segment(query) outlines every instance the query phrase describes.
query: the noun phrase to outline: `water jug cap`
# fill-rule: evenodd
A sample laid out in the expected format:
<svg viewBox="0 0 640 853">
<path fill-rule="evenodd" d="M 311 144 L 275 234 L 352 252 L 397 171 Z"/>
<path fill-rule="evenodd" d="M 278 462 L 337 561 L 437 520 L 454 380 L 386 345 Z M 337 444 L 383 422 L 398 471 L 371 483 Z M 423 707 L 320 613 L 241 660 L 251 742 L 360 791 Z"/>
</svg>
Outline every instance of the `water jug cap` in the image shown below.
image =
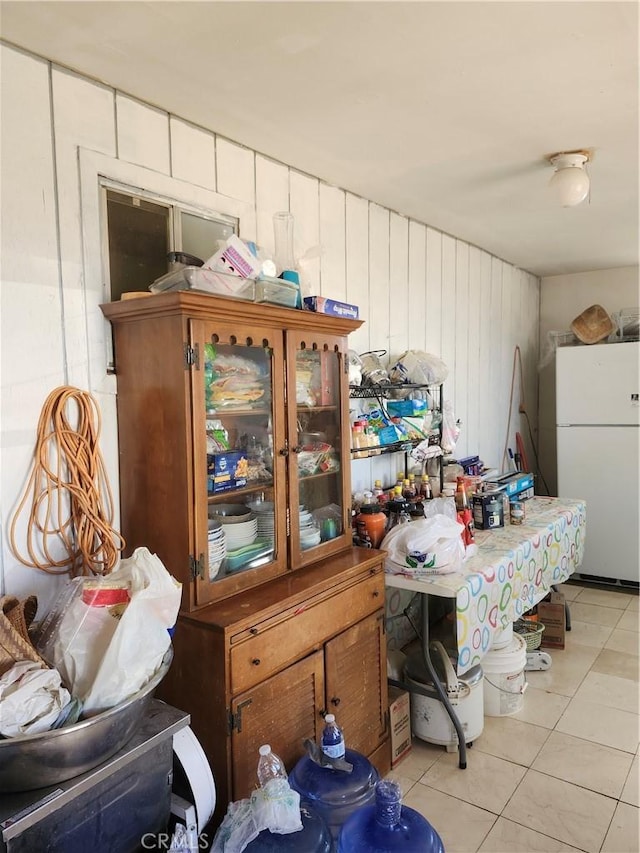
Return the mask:
<svg viewBox="0 0 640 853">
<path fill-rule="evenodd" d="M 335 722 L 335 716 L 332 714 L 326 714 L 325 717 L 325 723 L 331 723 Z"/>
<path fill-rule="evenodd" d="M 266 744 L 265 745 L 261 745 L 259 748 L 259 754 L 263 756 L 271 753 L 271 749 L 270 745 Z"/>
</svg>

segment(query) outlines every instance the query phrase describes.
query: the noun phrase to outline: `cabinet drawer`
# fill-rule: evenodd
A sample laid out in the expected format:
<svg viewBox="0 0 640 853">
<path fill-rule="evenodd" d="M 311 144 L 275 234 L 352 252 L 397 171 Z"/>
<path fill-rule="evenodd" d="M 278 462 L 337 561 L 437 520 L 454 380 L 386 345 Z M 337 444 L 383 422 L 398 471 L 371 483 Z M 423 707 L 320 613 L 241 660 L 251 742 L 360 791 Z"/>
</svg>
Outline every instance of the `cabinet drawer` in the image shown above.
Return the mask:
<svg viewBox="0 0 640 853">
<path fill-rule="evenodd" d="M 325 641 L 379 608 L 384 601 L 384 574 L 380 572 L 368 577 L 353 587 L 307 608 L 303 604 L 291 613 L 290 617 L 271 627 L 266 627 L 254 636 L 231 648 L 231 692 L 235 694 L 250 688 L 312 650 L 321 646 Z"/>
</svg>

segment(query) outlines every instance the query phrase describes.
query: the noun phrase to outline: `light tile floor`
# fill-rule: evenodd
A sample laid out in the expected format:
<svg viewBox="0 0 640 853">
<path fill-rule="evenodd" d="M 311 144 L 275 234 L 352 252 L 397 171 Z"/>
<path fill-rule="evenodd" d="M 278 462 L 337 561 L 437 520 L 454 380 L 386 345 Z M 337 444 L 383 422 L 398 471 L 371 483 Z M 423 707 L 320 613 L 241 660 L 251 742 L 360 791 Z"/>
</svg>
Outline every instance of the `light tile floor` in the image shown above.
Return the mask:
<svg viewBox="0 0 640 853">
<path fill-rule="evenodd" d="M 422 813 L 439 832 L 447 853 L 514 853 L 576 851 L 587 853 L 640 853 L 639 755 L 640 723 L 639 697 L 640 645 L 638 595 L 616 590 L 602 590 L 573 583 L 560 587 L 570 604 L 572 629 L 566 636 L 566 649 L 550 652 L 553 662 L 550 670 L 526 672 L 528 683 L 522 711 L 510 717 L 485 717 L 484 731 L 467 752 L 467 769 L 458 768 L 458 755 L 414 737 L 412 752 L 389 774 L 402 785 L 404 803 Z"/>
</svg>

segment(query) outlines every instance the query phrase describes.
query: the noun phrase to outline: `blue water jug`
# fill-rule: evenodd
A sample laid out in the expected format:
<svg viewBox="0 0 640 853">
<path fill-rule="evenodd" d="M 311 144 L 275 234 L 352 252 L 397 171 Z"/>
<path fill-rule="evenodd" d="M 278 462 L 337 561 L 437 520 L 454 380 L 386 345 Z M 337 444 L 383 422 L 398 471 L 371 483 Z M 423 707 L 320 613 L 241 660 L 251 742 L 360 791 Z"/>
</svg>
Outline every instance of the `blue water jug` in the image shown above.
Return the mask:
<svg viewBox="0 0 640 853">
<path fill-rule="evenodd" d="M 334 853 L 335 849 L 332 836 L 325 820 L 310 804 L 301 802 L 300 813 L 301 821 L 303 826 L 302 830 L 287 834 L 272 833 L 268 830 L 264 830 L 244 848 L 249 853 L 304 853 Z"/>
<path fill-rule="evenodd" d="M 362 806 L 374 801 L 375 797 L 375 786 L 380 777 L 376 769 L 367 758 L 360 753 L 347 748 L 345 752 L 345 761 L 352 765 L 351 772 L 318 765 L 308 754 L 299 760 L 289 775 L 289 783 L 292 789 L 298 792 L 303 800 L 308 802 L 326 821 L 335 840 L 343 823 L 351 813 Z"/>
<path fill-rule="evenodd" d="M 415 810 L 401 804 L 401 789 L 397 782 L 390 780 L 383 780 L 377 784 L 375 792 L 375 803 L 367 805 L 352 813 L 342 826 L 338 842 L 338 853 L 392 853 L 397 850 L 406 853 L 444 853 L 444 847 L 439 835 L 426 819 Z"/>
</svg>

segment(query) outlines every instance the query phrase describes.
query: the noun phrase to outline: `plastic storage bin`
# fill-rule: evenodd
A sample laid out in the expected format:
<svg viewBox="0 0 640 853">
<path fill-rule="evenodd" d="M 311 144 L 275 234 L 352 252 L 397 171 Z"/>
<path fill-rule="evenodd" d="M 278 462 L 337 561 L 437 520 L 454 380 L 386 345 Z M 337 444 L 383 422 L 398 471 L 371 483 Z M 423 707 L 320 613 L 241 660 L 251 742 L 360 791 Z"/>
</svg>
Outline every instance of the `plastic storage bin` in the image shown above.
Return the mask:
<svg viewBox="0 0 640 853">
<path fill-rule="evenodd" d="M 344 821 L 357 809 L 374 801 L 375 795 L 375 786 L 380 778 L 378 772 L 365 756 L 347 748 L 345 754 L 345 760 L 354 766 L 351 773 L 320 766 L 307 756 L 301 758 L 290 773 L 289 778 L 290 786 L 324 818 L 333 837 L 336 838 Z"/>
<path fill-rule="evenodd" d="M 259 303 L 265 302 L 281 305 L 287 307 L 295 308 L 299 291 L 298 286 L 282 279 L 272 278 L 268 278 L 258 279 L 255 283 L 255 293 L 254 302 Z"/>
<path fill-rule="evenodd" d="M 254 301 L 256 281 L 249 279 L 245 279 L 235 275 L 217 272 L 203 267 L 187 266 L 164 275 L 152 283 L 148 289 L 153 293 L 159 293 L 192 289 L 227 297 L 244 299 L 250 301 Z"/>
</svg>

